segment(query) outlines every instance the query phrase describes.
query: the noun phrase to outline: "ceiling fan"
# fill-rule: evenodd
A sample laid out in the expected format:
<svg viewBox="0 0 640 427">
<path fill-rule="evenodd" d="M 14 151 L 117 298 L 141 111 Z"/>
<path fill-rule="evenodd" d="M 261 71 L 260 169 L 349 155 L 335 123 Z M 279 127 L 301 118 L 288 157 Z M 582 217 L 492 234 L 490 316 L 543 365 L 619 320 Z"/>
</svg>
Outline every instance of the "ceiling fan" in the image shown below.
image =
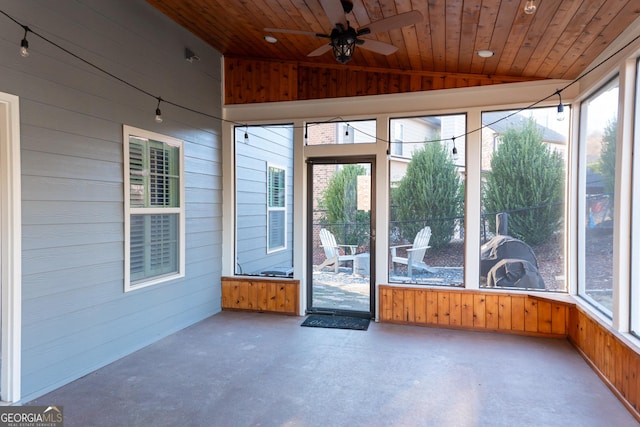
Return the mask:
<svg viewBox="0 0 640 427">
<path fill-rule="evenodd" d="M 361 39 L 360 36 L 378 33 L 415 24 L 423 20 L 422 14 L 418 11 L 414 11 L 403 13 L 376 21 L 356 30 L 351 26 L 345 15 L 353 10 L 353 3 L 349 0 L 319 0 L 327 16 L 334 26 L 330 34 L 324 34 L 306 31 L 286 29 L 268 28 L 263 29 L 268 32 L 273 32 L 308 35 L 323 38 L 328 38 L 330 42 L 310 52 L 308 56 L 319 56 L 333 49 L 334 56 L 337 61 L 343 64 L 347 63 L 352 57 L 356 44 L 364 49 L 385 55 L 393 54 L 398 48 L 390 44 L 371 39 Z"/>
</svg>

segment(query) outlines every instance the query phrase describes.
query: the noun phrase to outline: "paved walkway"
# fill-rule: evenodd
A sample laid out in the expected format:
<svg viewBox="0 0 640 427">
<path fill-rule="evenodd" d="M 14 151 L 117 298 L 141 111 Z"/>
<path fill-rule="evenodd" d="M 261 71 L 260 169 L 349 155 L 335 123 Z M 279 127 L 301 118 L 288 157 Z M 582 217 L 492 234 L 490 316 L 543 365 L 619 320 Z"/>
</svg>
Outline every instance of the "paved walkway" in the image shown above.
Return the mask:
<svg viewBox="0 0 640 427">
<path fill-rule="evenodd" d="M 351 273 L 351 268 L 341 268 L 337 274 L 332 271 L 313 271 L 313 308 L 323 308 L 341 310 L 370 311 L 370 286 L 369 277 Z M 463 268 L 438 268 L 435 274 L 425 272 L 414 275 L 414 284 L 444 285 L 459 286 L 463 283 Z M 404 276 L 392 276 L 393 283 L 409 283 L 409 278 Z"/>
<path fill-rule="evenodd" d="M 369 276 L 352 275 L 349 268 L 347 273 L 342 271 L 337 274 L 330 272 L 313 272 L 313 306 L 316 308 L 326 308 L 330 309 L 364 311 L 367 312 L 370 310 L 370 291 Z"/>
</svg>

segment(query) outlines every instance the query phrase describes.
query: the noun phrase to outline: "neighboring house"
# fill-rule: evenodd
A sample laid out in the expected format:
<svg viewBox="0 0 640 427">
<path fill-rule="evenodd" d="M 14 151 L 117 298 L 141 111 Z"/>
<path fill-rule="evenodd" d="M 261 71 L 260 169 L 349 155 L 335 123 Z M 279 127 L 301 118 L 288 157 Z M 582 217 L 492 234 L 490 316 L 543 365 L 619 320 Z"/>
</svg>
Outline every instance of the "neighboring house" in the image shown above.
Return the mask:
<svg viewBox="0 0 640 427">
<path fill-rule="evenodd" d="M 415 151 L 423 147 L 425 143 L 439 143 L 444 145 L 451 153 L 453 161 L 462 176 L 464 175 L 466 148 L 464 135 L 466 131 L 464 116 L 460 115 L 449 115 L 447 116 L 432 116 L 405 118 L 392 119 L 390 126 L 391 139 L 390 150 L 390 178 L 391 186 L 397 186 L 400 180 L 405 176 L 408 165 Z M 458 137 L 455 141 L 456 154 L 453 154 L 454 142 L 452 137 Z"/>
<path fill-rule="evenodd" d="M 529 118 L 523 113 L 514 114 L 509 111 L 493 111 L 482 113 L 482 124 L 487 127 L 483 128 L 482 166 L 482 170 L 486 171 L 491 169 L 491 159 L 494 153 L 502 142 L 502 137 L 507 129 L 512 128 L 520 128 L 524 122 Z M 536 126 L 542 134 L 543 142 L 549 146 L 551 150 L 560 153 L 562 157 L 566 159 L 567 142 L 567 138 L 563 135 L 546 126 L 536 123 Z"/>
<path fill-rule="evenodd" d="M 412 157 L 414 152 L 422 147 L 428 141 L 440 139 L 441 120 L 437 117 L 419 117 L 421 118 L 397 119 L 393 120 L 390 125 L 390 181 L 392 186 L 397 186 L 401 179 L 405 176 L 408 164 Z"/>
</svg>

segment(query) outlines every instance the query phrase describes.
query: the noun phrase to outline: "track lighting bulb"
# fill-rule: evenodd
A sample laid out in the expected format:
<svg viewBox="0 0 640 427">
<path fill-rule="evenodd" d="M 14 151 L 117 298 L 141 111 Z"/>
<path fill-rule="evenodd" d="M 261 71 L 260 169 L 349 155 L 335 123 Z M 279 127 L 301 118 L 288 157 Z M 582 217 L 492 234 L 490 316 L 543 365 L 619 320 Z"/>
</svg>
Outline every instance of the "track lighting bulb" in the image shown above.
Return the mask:
<svg viewBox="0 0 640 427">
<path fill-rule="evenodd" d="M 249 143 L 249 141 L 248 128 L 245 128 L 244 139 L 244 143 L 247 144 Z"/>
<path fill-rule="evenodd" d="M 158 98 L 158 102 L 155 115 L 155 119 L 156 123 L 162 123 L 163 120 L 162 115 L 160 108 L 161 98 Z"/>
<path fill-rule="evenodd" d="M 345 136 L 349 136 L 349 126 L 347 123 L 345 134 Z"/>
<path fill-rule="evenodd" d="M 25 33 L 23 39 L 21 40 L 20 51 L 21 56 L 25 58 L 29 56 L 29 44 L 27 38 L 27 34 L 29 30 L 28 27 L 24 27 L 25 31 Z"/>
<path fill-rule="evenodd" d="M 524 10 L 525 14 L 531 15 L 531 14 L 535 13 L 535 12 L 537 8 L 535 4 L 535 0 L 527 0 L 525 6 L 524 5 Z"/>
</svg>

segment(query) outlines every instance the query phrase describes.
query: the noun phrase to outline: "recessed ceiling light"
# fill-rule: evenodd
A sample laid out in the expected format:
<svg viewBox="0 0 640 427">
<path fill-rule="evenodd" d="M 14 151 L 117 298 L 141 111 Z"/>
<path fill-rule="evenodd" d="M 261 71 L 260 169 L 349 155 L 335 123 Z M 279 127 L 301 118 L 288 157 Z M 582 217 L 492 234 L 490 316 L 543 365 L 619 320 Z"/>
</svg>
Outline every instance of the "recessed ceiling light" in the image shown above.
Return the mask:
<svg viewBox="0 0 640 427">
<path fill-rule="evenodd" d="M 487 58 L 491 57 L 495 54 L 494 51 L 490 50 L 481 50 L 477 51 L 478 56 L 482 57 L 483 58 Z"/>
<path fill-rule="evenodd" d="M 270 43 L 277 43 L 278 41 L 278 39 L 272 36 L 264 36 L 264 40 Z"/>
</svg>

